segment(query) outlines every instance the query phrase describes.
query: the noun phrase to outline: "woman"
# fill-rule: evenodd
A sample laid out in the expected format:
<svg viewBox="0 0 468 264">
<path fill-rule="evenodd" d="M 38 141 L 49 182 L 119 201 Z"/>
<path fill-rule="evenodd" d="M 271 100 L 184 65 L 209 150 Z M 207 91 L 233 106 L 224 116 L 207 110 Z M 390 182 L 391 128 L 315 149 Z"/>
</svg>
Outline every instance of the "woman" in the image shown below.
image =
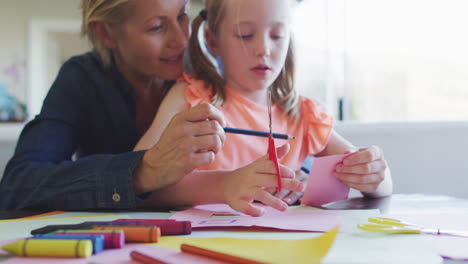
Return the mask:
<svg viewBox="0 0 468 264">
<path fill-rule="evenodd" d="M 88 36 L 96 51 L 72 58 L 63 65 L 45 100 L 40 114 L 25 127 L 21 135 L 14 155 L 7 165 L 0 187 L 0 210 L 31 208 L 51 209 L 132 208 L 140 201 L 146 199 L 152 191 L 160 190 L 177 182 L 197 167 L 211 162 L 216 152 L 222 147 L 225 137 L 222 129 L 224 122 L 222 115 L 212 106 L 206 105 L 179 114 L 171 122 L 158 144 L 147 151 L 131 152 L 133 147 L 151 123 L 162 99 L 172 83 L 183 71 L 182 56 L 187 43 L 189 22 L 185 10 L 186 0 L 82 0 L 83 16 L 82 33 Z M 162 206 L 178 204 L 170 199 L 157 204 Z"/>
</svg>

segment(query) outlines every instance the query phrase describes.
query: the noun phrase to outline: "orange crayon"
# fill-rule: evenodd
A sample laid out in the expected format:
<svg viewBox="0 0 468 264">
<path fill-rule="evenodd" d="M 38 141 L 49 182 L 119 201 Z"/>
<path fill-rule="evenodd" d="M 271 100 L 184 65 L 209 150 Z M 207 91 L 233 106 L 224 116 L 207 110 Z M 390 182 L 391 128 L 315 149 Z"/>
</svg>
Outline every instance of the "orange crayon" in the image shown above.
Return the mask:
<svg viewBox="0 0 468 264">
<path fill-rule="evenodd" d="M 240 264 L 261 264 L 264 262 L 261 262 L 241 257 L 235 256 L 220 252 L 206 249 L 186 244 L 182 244 L 180 248 L 182 252 L 196 255 L 214 259 L 224 261 L 231 263 Z"/>
<path fill-rule="evenodd" d="M 94 230 L 122 230 L 125 235 L 125 242 L 135 242 L 152 243 L 156 243 L 159 241 L 161 234 L 160 228 L 155 226 L 95 226 L 91 228 Z"/>
</svg>

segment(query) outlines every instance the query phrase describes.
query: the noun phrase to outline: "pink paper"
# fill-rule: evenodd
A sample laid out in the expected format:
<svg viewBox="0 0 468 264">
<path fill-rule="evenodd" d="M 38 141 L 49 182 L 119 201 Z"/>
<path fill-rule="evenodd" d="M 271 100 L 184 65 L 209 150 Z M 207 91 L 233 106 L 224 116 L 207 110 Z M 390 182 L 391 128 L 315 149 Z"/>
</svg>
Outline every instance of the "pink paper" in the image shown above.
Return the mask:
<svg viewBox="0 0 468 264">
<path fill-rule="evenodd" d="M 335 170 L 336 165 L 342 162 L 344 158 L 352 154 L 337 155 L 318 157 L 314 158 L 309 176 L 308 183 L 301 202 L 302 205 L 315 206 L 320 206 L 334 201 L 345 200 L 348 198 L 349 191 L 349 187 L 340 182 L 333 174 Z"/>
<path fill-rule="evenodd" d="M 439 253 L 443 258 L 455 260 L 464 261 L 468 260 L 468 238 L 456 237 L 447 237 L 449 236 L 441 237 L 443 236 L 437 238 L 437 248 Z"/>
<path fill-rule="evenodd" d="M 0 262 L 3 264 L 15 263 L 30 264 L 53 263 L 87 264 L 92 263 L 99 264 L 104 263 L 127 264 L 142 264 L 131 259 L 130 252 L 134 250 L 168 263 L 188 263 L 201 264 L 205 263 L 212 264 L 226 263 L 219 261 L 207 258 L 184 253 L 179 250 L 170 249 L 148 244 L 126 244 L 122 249 L 107 249 L 97 254 L 87 258 L 46 258 L 24 257 L 12 257 Z M 0 246 L 14 242 L 19 239 L 0 241 Z"/>
<path fill-rule="evenodd" d="M 338 213 L 334 212 L 281 212 L 270 207 L 261 205 L 265 210 L 265 214 L 259 217 L 253 217 L 237 212 L 225 204 L 211 204 L 198 206 L 184 211 L 176 213 L 170 218 L 181 221 L 192 221 L 192 228 L 221 227 L 257 227 L 272 228 L 284 230 L 323 232 L 329 231 L 341 223 L 341 219 Z M 340 231 L 344 230 L 340 225 Z"/>
</svg>

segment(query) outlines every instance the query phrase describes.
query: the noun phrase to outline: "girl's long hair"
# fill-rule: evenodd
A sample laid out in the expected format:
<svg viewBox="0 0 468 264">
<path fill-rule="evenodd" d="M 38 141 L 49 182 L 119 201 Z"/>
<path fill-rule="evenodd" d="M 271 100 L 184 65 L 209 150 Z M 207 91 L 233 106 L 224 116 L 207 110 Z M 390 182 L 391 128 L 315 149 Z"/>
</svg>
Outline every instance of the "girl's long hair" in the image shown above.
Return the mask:
<svg viewBox="0 0 468 264">
<path fill-rule="evenodd" d="M 192 33 L 189 42 L 189 47 L 190 61 L 192 62 L 193 74 L 195 78 L 202 80 L 208 85 L 212 85 L 213 89 L 213 104 L 217 107 L 221 106 L 226 101 L 225 80 L 218 72 L 217 68 L 208 58 L 206 54 L 202 49 L 200 41 L 198 37 L 200 28 L 204 20 L 201 14 L 196 17 L 192 23 Z M 293 38 L 291 37 L 284 65 L 279 75 L 271 86 L 272 98 L 272 102 L 278 105 L 282 110 L 296 120 L 299 115 L 298 95 L 295 89 L 294 74 L 295 63 L 293 42 Z M 225 14 L 227 1 L 223 0 L 207 0 L 205 5 L 206 15 L 206 21 L 208 29 L 216 36 L 219 32 L 218 27 Z"/>
</svg>

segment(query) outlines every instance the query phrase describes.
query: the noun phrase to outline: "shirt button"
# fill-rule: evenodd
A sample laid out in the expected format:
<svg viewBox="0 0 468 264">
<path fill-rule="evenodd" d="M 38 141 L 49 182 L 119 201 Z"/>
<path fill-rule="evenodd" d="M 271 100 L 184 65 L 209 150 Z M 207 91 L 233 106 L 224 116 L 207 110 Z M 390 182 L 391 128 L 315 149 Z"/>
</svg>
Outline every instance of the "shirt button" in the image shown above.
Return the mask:
<svg viewBox="0 0 468 264">
<path fill-rule="evenodd" d="M 113 201 L 115 202 L 119 202 L 120 200 L 120 195 L 118 193 L 114 193 L 112 197 Z"/>
</svg>

